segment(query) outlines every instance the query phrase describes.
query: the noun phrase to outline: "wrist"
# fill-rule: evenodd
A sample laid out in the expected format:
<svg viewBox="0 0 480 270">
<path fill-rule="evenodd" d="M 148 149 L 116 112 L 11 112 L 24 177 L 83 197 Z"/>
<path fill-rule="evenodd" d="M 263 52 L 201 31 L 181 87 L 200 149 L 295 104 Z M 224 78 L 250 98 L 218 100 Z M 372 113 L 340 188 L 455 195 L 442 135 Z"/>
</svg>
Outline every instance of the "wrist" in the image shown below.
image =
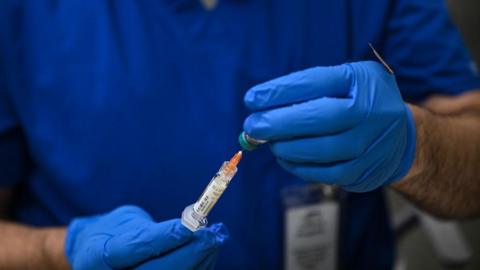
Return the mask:
<svg viewBox="0 0 480 270">
<path fill-rule="evenodd" d="M 413 179 L 420 175 L 424 175 L 430 173 L 432 167 L 430 163 L 431 163 L 432 159 L 430 158 L 431 154 L 431 146 L 429 142 L 431 141 L 426 138 L 432 133 L 435 132 L 432 128 L 435 124 L 434 123 L 434 117 L 427 111 L 421 108 L 411 104 L 407 104 L 413 116 L 415 126 L 416 134 L 415 158 L 410 169 L 404 178 L 396 183 L 392 184 L 392 187 L 397 188 L 401 188 L 408 184 Z"/>
<path fill-rule="evenodd" d="M 45 264 L 48 265 L 48 269 L 56 269 L 61 270 L 66 269 L 70 269 L 65 253 L 64 248 L 65 244 L 66 228 L 50 228 L 42 230 L 42 246 L 43 256 L 45 259 Z"/>
</svg>

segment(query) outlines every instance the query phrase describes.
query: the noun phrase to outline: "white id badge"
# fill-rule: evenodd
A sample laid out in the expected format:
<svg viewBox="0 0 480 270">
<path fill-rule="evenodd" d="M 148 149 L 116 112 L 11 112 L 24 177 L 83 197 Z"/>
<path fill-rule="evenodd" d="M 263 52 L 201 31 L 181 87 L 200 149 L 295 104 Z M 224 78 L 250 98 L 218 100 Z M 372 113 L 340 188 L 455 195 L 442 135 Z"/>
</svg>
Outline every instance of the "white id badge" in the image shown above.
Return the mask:
<svg viewBox="0 0 480 270">
<path fill-rule="evenodd" d="M 339 203 L 335 195 L 335 190 L 330 187 L 322 185 L 314 184 L 285 189 L 283 193 L 283 201 L 285 206 L 284 225 L 284 270 L 337 270 L 337 265 L 339 218 L 340 209 Z"/>
</svg>

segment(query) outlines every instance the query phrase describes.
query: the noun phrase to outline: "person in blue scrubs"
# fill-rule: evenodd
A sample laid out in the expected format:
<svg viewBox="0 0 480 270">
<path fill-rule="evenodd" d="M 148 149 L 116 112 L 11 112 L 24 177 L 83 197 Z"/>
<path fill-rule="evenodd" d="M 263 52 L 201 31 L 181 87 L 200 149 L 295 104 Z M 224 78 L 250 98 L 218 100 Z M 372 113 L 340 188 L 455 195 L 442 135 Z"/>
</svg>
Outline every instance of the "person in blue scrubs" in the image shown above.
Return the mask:
<svg viewBox="0 0 480 270">
<path fill-rule="evenodd" d="M 0 268 L 17 269 L 166 269 L 282 269 L 283 213 L 281 192 L 285 187 L 315 182 L 334 184 L 350 192 L 342 202 L 339 260 L 342 269 L 391 269 L 394 261 L 394 242 L 381 187 L 390 185 L 433 213 L 450 217 L 466 217 L 478 212 L 478 185 L 473 185 L 480 153 L 468 145 L 479 145 L 478 115 L 469 112 L 478 108 L 480 84 L 479 76 L 441 0 L 350 1 L 220 0 L 215 8 L 207 11 L 198 0 L 82 1 L 7 0 L 0 3 L 0 163 L 1 207 L 7 221 L 0 223 Z M 270 140 L 271 144 L 246 155 L 233 182 L 208 219 L 221 223 L 193 233 L 178 223 L 183 208 L 195 200 L 219 165 L 239 148 L 236 138 L 243 129 L 257 137 Z M 393 76 L 375 61 L 367 44 L 371 42 L 395 71 Z"/>
</svg>

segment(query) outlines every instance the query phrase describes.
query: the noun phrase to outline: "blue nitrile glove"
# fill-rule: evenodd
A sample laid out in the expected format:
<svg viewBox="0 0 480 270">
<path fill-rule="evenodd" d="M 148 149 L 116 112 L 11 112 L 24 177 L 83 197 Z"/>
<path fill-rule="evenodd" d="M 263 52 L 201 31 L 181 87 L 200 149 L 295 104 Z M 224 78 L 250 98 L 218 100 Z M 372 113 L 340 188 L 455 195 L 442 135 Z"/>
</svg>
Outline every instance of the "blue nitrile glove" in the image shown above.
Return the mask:
<svg viewBox="0 0 480 270">
<path fill-rule="evenodd" d="M 349 191 L 364 192 L 372 190 L 380 186 L 398 181 L 408 172 L 413 162 L 415 153 L 416 133 L 412 114 L 402 99 L 394 76 L 389 73 L 378 63 L 369 61 L 353 63 L 330 67 L 317 67 L 298 72 L 255 86 L 246 93 L 244 100 L 248 108 L 254 111 L 245 121 L 244 130 L 254 138 L 271 141 L 271 149 L 281 166 L 302 179 L 337 185 Z"/>
<path fill-rule="evenodd" d="M 181 224 L 180 220 L 176 219 L 158 223 L 154 222 L 146 212 L 136 206 L 124 206 L 104 215 L 76 219 L 69 225 L 65 244 L 68 260 L 73 269 L 103 270 L 132 268 L 145 270 L 156 269 L 213 269 L 216 255 L 220 247 L 228 237 L 228 233 L 222 224 L 216 224 L 193 233 Z"/>
<path fill-rule="evenodd" d="M 208 228 L 195 232 L 192 242 L 185 246 L 180 248 L 175 251 L 175 256 L 163 256 L 143 264 L 135 269 L 138 270 L 163 269 L 196 269 L 194 270 L 214 269 L 216 261 L 219 245 L 225 241 L 225 227 L 218 224 L 214 224 Z"/>
</svg>

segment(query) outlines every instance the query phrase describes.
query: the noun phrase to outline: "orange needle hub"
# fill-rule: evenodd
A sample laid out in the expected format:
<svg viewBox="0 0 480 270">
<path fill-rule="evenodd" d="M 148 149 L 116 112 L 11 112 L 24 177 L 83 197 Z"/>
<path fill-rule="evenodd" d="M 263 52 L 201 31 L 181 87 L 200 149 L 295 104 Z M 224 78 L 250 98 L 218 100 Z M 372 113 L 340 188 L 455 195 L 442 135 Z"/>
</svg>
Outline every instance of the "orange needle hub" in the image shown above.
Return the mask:
<svg viewBox="0 0 480 270">
<path fill-rule="evenodd" d="M 229 161 L 226 166 L 225 169 L 230 173 L 234 172 L 236 168 L 242 157 L 242 151 L 238 151 Z"/>
</svg>

